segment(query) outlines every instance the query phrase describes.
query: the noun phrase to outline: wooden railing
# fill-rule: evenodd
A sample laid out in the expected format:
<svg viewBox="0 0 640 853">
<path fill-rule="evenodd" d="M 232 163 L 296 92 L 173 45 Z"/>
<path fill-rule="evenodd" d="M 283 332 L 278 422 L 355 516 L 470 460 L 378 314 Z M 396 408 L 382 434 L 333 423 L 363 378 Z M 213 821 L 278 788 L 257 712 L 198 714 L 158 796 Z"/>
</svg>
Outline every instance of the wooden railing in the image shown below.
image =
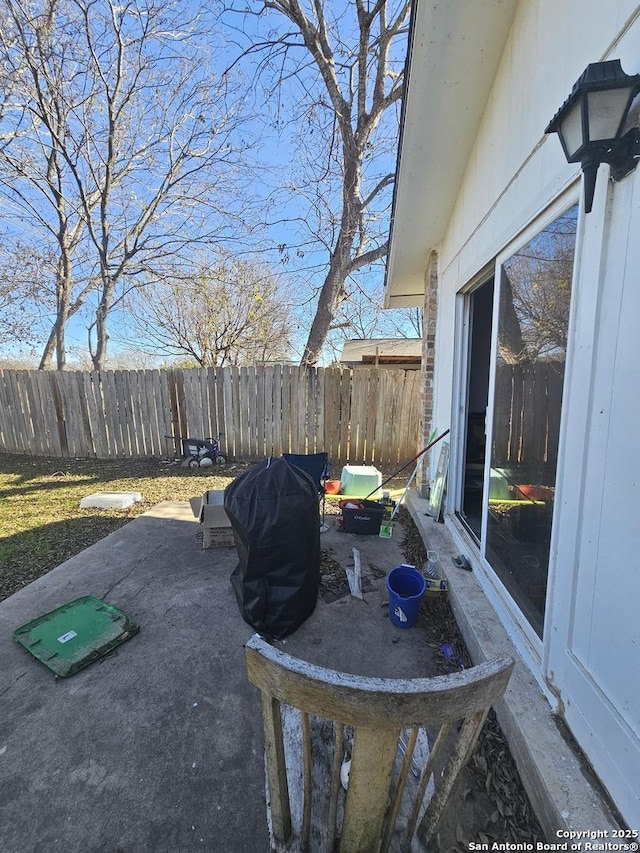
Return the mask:
<svg viewBox="0 0 640 853">
<path fill-rule="evenodd" d="M 184 370 L 106 371 L 101 372 L 0 370 L 0 450 L 8 453 L 41 456 L 90 458 L 173 457 L 177 448 L 167 436 L 203 438 L 219 434 L 223 453 L 231 459 L 251 461 L 286 452 L 327 451 L 333 462 L 394 466 L 417 452 L 420 411 L 420 371 L 323 368 L 307 370 L 285 365 Z"/>
</svg>

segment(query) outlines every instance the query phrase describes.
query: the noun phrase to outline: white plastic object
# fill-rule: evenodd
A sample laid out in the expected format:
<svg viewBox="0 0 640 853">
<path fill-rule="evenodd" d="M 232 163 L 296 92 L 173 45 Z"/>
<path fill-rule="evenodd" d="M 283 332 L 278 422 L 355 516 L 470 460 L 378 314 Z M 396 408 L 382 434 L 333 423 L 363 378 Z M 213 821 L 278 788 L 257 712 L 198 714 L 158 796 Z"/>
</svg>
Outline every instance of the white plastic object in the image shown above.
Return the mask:
<svg viewBox="0 0 640 853">
<path fill-rule="evenodd" d="M 373 494 L 378 490 L 382 483 L 382 473 L 372 466 L 352 466 L 348 465 L 343 467 L 341 475 L 341 493 L 350 497 L 366 497 Z"/>
<path fill-rule="evenodd" d="M 142 495 L 138 492 L 97 492 L 81 499 L 80 508 L 84 509 L 89 508 L 114 509 L 125 509 L 142 500 Z"/>
<path fill-rule="evenodd" d="M 342 786 L 346 792 L 348 788 L 351 763 L 351 759 L 349 759 L 344 761 L 341 767 L 340 774 L 340 778 Z"/>
<path fill-rule="evenodd" d="M 437 567 L 439 562 L 439 553 L 434 550 L 427 550 L 427 564 L 425 568 L 425 573 L 429 578 L 438 579 L 441 577 Z"/>
<path fill-rule="evenodd" d="M 351 595 L 357 598 L 363 599 L 361 584 L 361 564 L 360 553 L 357 548 L 353 548 L 353 552 L 354 568 L 346 567 L 345 570 Z"/>
</svg>

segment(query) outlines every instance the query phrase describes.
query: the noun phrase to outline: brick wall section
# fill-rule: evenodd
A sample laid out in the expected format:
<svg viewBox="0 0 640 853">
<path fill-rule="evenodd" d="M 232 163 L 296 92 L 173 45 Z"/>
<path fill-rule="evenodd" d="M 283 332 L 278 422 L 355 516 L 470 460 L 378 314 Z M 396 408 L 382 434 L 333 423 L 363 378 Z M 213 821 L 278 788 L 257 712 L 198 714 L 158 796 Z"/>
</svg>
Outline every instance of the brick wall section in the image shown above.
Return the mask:
<svg viewBox="0 0 640 853">
<path fill-rule="evenodd" d="M 437 253 L 432 250 L 425 273 L 424 330 L 423 338 L 422 363 L 421 411 L 420 428 L 420 447 L 426 447 L 430 433 L 433 428 L 433 413 L 436 333 L 438 298 L 438 284 Z M 423 459 L 418 475 L 418 487 L 424 497 L 428 496 L 429 483 L 428 472 L 430 451 Z"/>
</svg>

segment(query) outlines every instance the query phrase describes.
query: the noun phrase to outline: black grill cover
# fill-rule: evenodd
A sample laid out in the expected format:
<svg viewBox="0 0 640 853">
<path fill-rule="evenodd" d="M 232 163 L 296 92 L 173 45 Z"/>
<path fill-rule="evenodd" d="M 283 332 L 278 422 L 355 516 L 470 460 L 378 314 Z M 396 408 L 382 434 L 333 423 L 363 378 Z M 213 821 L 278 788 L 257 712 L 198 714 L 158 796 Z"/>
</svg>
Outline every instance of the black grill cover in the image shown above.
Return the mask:
<svg viewBox="0 0 640 853">
<path fill-rule="evenodd" d="M 240 561 L 230 578 L 242 617 L 260 634 L 268 638 L 279 639 L 295 631 L 308 617 L 316 607 L 320 577 L 320 524 L 318 491 L 311 478 L 304 472 L 280 458 L 272 458 L 251 468 L 226 487 L 224 497 L 224 506 L 232 525 Z"/>
</svg>

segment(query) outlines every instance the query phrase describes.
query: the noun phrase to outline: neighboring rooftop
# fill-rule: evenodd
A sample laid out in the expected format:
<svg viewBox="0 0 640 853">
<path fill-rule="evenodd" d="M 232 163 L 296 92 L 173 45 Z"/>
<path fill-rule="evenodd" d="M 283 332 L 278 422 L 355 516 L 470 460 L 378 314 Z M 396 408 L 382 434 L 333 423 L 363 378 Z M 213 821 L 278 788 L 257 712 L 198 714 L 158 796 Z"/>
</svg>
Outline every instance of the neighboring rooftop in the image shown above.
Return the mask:
<svg viewBox="0 0 640 853">
<path fill-rule="evenodd" d="M 340 364 L 351 367 L 364 366 L 390 366 L 401 367 L 405 369 L 417 369 L 421 366 L 422 342 L 421 338 L 380 338 L 376 339 L 353 339 L 345 341 L 340 359 Z"/>
</svg>

